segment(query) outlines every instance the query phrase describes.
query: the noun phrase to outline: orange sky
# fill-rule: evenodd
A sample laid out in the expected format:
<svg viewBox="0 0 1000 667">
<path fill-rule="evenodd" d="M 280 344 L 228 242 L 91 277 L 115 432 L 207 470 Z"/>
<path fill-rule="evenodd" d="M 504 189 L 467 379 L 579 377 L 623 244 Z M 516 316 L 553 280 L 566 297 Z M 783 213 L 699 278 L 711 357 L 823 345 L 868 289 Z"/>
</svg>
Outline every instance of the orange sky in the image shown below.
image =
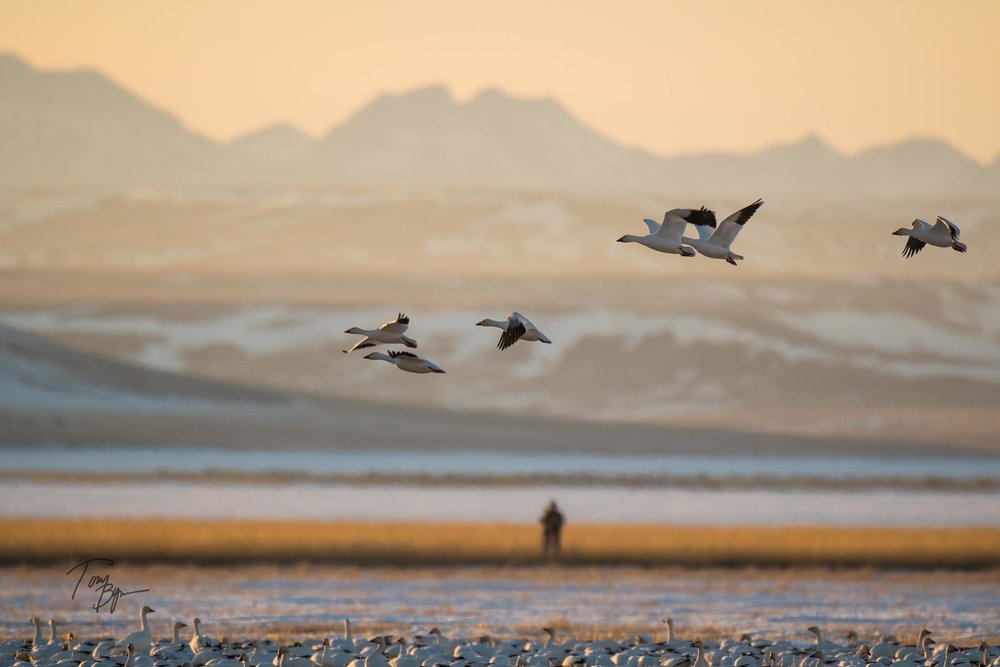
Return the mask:
<svg viewBox="0 0 1000 667">
<path fill-rule="evenodd" d="M 912 136 L 942 137 L 976 159 L 991 163 L 1000 153 L 1000 6 L 996 0 L 946 2 L 909 0 L 774 1 L 501 1 L 170 0 L 0 0 L 0 50 L 13 51 L 40 68 L 95 67 L 154 103 L 178 115 L 190 127 L 222 141 L 277 121 L 289 121 L 318 136 L 384 91 L 398 92 L 433 83 L 446 83 L 462 100 L 491 85 L 517 96 L 554 96 L 586 124 L 617 140 L 665 155 L 706 150 L 748 150 L 814 133 L 846 153 Z"/>
</svg>

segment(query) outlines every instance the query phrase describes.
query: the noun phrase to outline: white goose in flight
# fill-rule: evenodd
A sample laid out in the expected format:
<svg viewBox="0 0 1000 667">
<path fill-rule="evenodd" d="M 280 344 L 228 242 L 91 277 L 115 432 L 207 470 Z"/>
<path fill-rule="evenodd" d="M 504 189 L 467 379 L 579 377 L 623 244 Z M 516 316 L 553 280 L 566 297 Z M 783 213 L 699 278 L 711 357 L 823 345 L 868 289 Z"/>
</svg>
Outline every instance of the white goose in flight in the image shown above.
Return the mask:
<svg viewBox="0 0 1000 667">
<path fill-rule="evenodd" d="M 715 225 L 715 213 L 702 206 L 700 209 L 675 209 L 667 211 L 664 215 L 663 223 L 659 224 L 650 219 L 644 219 L 650 233 L 644 236 L 624 235 L 616 241 L 624 243 L 635 242 L 657 251 L 672 254 L 677 254 L 687 257 L 692 257 L 696 254 L 692 248 L 685 245 L 686 239 L 682 239 L 684 229 L 689 222 L 698 225 Z"/>
<path fill-rule="evenodd" d="M 365 336 L 366 337 L 344 352 L 347 353 L 359 349 L 375 346 L 381 344 L 402 344 L 413 349 L 417 347 L 416 341 L 404 335 L 409 323 L 409 318 L 404 313 L 399 313 L 396 320 L 384 323 L 376 329 L 370 330 L 353 327 L 345 331 L 345 333 Z"/>
<path fill-rule="evenodd" d="M 753 203 L 735 212 L 723 220 L 713 232 L 708 229 L 716 227 L 714 214 L 710 221 L 704 222 L 691 221 L 695 225 L 699 235 L 698 239 L 684 237 L 683 242 L 689 245 L 699 253 L 707 257 L 724 260 L 736 267 L 736 260 L 744 260 L 743 256 L 733 253 L 730 249 L 731 244 L 745 224 L 763 204 L 763 200 L 759 199 Z"/>
<path fill-rule="evenodd" d="M 892 234 L 909 237 L 902 253 L 904 257 L 908 258 L 918 253 L 928 244 L 939 247 L 950 247 L 961 253 L 967 252 L 967 245 L 959 241 L 960 230 L 953 222 L 939 215 L 933 226 L 920 219 L 915 219 L 912 224 L 912 228 L 900 228 Z"/>
<path fill-rule="evenodd" d="M 514 310 L 508 317 L 506 321 L 499 321 L 487 318 L 477 323 L 477 326 L 489 326 L 499 328 L 503 330 L 497 345 L 498 349 L 505 350 L 519 340 L 534 341 L 550 344 L 552 341 L 535 327 L 527 318 Z"/>
<path fill-rule="evenodd" d="M 445 373 L 445 371 L 430 361 L 409 352 L 393 350 L 387 354 L 380 352 L 369 353 L 364 359 L 383 360 L 392 363 L 401 370 L 413 373 Z"/>
</svg>

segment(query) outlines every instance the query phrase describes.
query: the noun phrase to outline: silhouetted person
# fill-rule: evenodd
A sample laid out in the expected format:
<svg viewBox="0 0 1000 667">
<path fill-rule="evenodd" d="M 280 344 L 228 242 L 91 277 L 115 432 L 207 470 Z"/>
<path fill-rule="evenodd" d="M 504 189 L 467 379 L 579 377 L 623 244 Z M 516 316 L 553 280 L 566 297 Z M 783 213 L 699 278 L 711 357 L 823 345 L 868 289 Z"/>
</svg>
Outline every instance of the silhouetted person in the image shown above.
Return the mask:
<svg viewBox="0 0 1000 667">
<path fill-rule="evenodd" d="M 547 557 L 554 556 L 558 556 L 561 545 L 561 531 L 565 520 L 564 516 L 560 511 L 555 500 L 551 500 L 542 515 L 540 519 L 543 529 L 543 542 L 542 546 L 543 554 Z"/>
</svg>

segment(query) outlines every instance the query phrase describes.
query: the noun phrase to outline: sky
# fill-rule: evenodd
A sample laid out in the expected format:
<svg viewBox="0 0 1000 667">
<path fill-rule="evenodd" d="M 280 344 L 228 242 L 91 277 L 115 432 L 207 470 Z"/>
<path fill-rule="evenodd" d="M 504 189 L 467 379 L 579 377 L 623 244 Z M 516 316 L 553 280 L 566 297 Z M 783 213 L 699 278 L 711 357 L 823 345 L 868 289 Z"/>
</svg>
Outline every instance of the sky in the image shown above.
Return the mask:
<svg viewBox="0 0 1000 667">
<path fill-rule="evenodd" d="M 814 134 L 846 154 L 915 136 L 942 138 L 977 160 L 989 164 L 1000 156 L 1000 1 L 847 0 L 828 2 L 710 0 L 706 2 L 514 0 L 509 2 L 277 0 L 87 0 L 0 0 L 0 51 L 13 52 L 41 69 L 94 67 L 152 103 L 177 115 L 189 128 L 224 141 L 277 122 L 289 122 L 319 137 L 384 92 L 397 93 L 432 84 L 446 84 L 461 101 L 490 86 L 518 97 L 553 97 L 584 123 L 617 141 L 662 155 L 709 151 L 748 151 Z"/>
</svg>

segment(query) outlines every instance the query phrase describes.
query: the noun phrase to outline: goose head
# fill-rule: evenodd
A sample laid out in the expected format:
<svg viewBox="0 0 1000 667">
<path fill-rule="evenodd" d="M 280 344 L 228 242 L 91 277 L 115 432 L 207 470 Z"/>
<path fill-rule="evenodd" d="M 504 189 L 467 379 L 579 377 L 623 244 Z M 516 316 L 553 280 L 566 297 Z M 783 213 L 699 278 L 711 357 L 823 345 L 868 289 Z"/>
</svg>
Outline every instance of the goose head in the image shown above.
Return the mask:
<svg viewBox="0 0 1000 667">
<path fill-rule="evenodd" d="M 637 238 L 633 235 L 622 235 L 616 242 L 622 243 L 635 242 Z"/>
<path fill-rule="evenodd" d="M 142 608 L 141 613 L 147 614 L 149 613 L 153 613 L 156 611 L 145 604 Z"/>
<path fill-rule="evenodd" d="M 900 228 L 893 232 L 892 231 L 892 235 L 903 236 L 908 236 L 911 230 L 907 228 Z"/>
<path fill-rule="evenodd" d="M 344 334 L 364 334 L 364 330 L 363 332 L 359 327 L 352 327 L 344 332 L 346 333 Z"/>
<path fill-rule="evenodd" d="M 489 319 L 483 319 L 476 324 L 476 326 L 490 326 L 490 322 Z"/>
</svg>

